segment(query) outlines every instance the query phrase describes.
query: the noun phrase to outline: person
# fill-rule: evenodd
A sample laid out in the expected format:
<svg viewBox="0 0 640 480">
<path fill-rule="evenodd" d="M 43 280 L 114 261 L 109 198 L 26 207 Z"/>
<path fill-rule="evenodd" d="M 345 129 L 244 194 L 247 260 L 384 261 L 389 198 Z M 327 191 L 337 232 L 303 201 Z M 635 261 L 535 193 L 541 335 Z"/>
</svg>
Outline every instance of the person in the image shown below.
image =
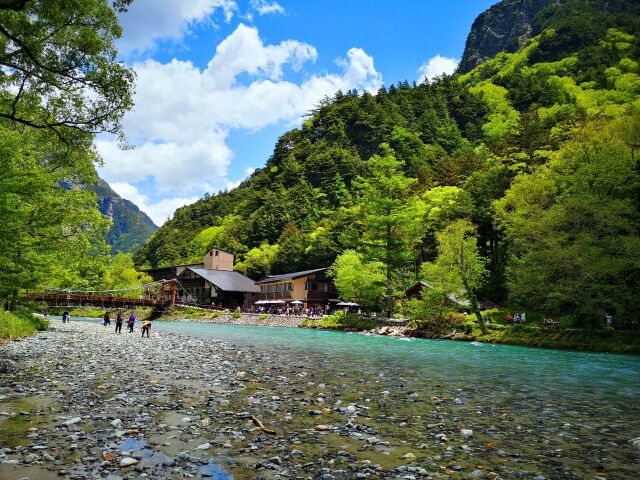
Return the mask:
<svg viewBox="0 0 640 480">
<path fill-rule="evenodd" d="M 151 325 L 151 321 L 147 319 L 143 321 L 142 328 L 142 337 L 145 337 L 145 331 L 148 338 L 149 338 L 150 331 Z"/>
<path fill-rule="evenodd" d="M 606 324 L 606 325 L 608 328 L 612 328 L 612 322 L 613 320 L 611 315 L 607 313 L 605 316 Z"/>
<path fill-rule="evenodd" d="M 109 311 L 106 311 L 103 318 L 103 325 L 105 326 L 110 325 L 110 315 Z"/>
<path fill-rule="evenodd" d="M 135 313 L 132 312 L 129 317 L 128 322 L 128 331 L 129 333 L 133 333 L 136 319 Z"/>
<path fill-rule="evenodd" d="M 121 333 L 124 317 L 123 312 L 119 310 L 116 316 L 116 320 L 115 322 L 116 324 L 115 329 L 115 333 Z"/>
<path fill-rule="evenodd" d="M 69 320 L 69 313 L 66 309 L 63 313 L 62 318 L 62 323 L 67 323 Z"/>
</svg>

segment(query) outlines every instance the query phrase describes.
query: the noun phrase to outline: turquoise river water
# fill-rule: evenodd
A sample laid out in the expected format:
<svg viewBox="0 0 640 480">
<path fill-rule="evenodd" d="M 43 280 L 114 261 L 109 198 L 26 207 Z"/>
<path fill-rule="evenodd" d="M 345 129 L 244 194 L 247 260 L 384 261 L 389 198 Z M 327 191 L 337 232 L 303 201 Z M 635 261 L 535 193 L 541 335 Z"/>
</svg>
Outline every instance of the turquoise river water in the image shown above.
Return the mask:
<svg viewBox="0 0 640 480">
<path fill-rule="evenodd" d="M 437 340 L 407 339 L 305 329 L 243 326 L 179 322 L 154 322 L 152 330 L 222 340 L 242 348 L 268 351 L 291 361 L 312 363 L 325 373 L 327 383 L 331 382 L 334 372 L 341 372 L 343 394 L 371 398 L 383 388 L 395 394 L 416 392 L 429 403 L 428 407 L 400 401 L 394 406 L 380 402 L 382 418 L 430 418 L 429 423 L 464 424 L 475 431 L 473 445 L 478 452 L 488 444 L 492 454 L 469 460 L 469 464 L 520 463 L 512 472 L 527 472 L 531 475 L 512 478 L 531 478 L 535 472 L 541 472 L 549 478 L 640 478 L 640 451 L 633 448 L 629 440 L 640 436 L 640 357 Z M 388 428 L 388 434 L 402 443 L 413 446 L 434 435 L 426 424 L 410 421 L 406 428 Z M 448 451 L 444 445 L 440 454 L 429 457 L 435 462 L 463 463 L 458 452 L 465 446 L 450 442 Z"/>
</svg>

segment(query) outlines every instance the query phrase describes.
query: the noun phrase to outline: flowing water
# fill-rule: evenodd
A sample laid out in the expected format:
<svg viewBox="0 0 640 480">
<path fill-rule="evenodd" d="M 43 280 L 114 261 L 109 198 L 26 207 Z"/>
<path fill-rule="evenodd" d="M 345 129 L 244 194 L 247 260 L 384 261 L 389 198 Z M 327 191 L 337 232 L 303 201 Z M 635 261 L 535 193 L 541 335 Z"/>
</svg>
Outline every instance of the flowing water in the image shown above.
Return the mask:
<svg viewBox="0 0 640 480">
<path fill-rule="evenodd" d="M 313 380 L 335 386 L 346 406 L 350 402 L 370 406 L 369 424 L 379 432 L 378 437 L 391 441 L 396 450 L 375 447 L 373 461 L 391 468 L 401 464 L 397 459 L 406 452 L 424 453 L 424 467 L 455 475 L 459 468 L 466 472 L 473 469 L 498 470 L 502 465 L 505 478 L 532 478 L 536 473 L 552 478 L 640 478 L 640 450 L 634 450 L 628 441 L 640 436 L 640 357 L 437 340 L 406 339 L 303 329 L 154 321 L 153 330 L 222 340 L 242 348 L 267 351 L 284 361 L 314 366 Z M 473 438 L 461 438 L 460 428 L 473 429 Z M 394 458 L 395 462 L 384 462 L 385 456 Z"/>
</svg>

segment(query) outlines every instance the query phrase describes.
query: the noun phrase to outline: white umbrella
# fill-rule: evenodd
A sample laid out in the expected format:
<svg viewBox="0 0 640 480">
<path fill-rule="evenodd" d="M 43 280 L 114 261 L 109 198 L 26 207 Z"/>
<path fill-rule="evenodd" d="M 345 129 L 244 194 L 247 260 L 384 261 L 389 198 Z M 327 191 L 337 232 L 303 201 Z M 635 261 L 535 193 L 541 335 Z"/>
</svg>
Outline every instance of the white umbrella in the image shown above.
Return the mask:
<svg viewBox="0 0 640 480">
<path fill-rule="evenodd" d="M 290 303 L 293 304 L 299 305 L 303 304 L 303 302 L 299 300 L 295 300 Z"/>
</svg>

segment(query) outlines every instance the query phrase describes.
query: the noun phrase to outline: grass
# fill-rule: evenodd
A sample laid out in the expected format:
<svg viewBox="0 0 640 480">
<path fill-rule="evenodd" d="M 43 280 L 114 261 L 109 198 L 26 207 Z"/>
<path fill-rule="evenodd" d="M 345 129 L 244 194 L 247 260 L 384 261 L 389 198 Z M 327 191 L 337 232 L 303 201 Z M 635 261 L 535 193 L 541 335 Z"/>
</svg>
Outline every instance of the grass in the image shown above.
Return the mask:
<svg viewBox="0 0 640 480">
<path fill-rule="evenodd" d="M 352 330 L 357 331 L 373 329 L 381 325 L 379 322 L 373 319 L 362 317 L 356 314 L 351 314 L 345 315 L 343 311 L 339 311 L 334 314 L 317 319 L 307 319 L 303 321 L 301 327 L 335 330 Z"/>
<path fill-rule="evenodd" d="M 26 336 L 32 335 L 37 331 L 43 331 L 48 329 L 48 322 L 42 318 L 27 313 L 17 312 L 0 311 L 0 339 L 7 339 L 11 340 Z"/>
</svg>

